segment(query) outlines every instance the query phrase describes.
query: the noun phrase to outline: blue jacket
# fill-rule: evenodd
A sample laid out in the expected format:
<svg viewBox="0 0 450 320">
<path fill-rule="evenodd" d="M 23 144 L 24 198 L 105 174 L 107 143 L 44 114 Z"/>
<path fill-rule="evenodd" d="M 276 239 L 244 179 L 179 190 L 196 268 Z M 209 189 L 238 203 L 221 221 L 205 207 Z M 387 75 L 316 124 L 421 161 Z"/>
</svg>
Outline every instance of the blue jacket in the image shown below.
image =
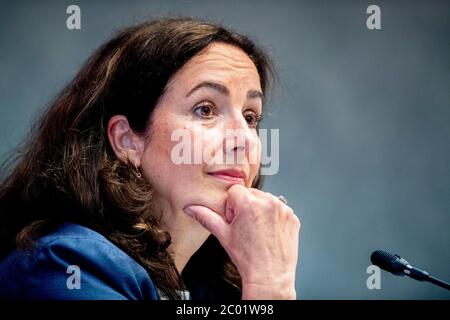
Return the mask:
<svg viewBox="0 0 450 320">
<path fill-rule="evenodd" d="M 160 298 L 155 285 L 144 268 L 132 258 L 99 233 L 85 227 L 71 223 L 64 223 L 50 234 L 38 239 L 35 250 L 28 252 L 16 250 L 0 262 L 0 299 L 72 299 L 153 300 Z"/>
</svg>

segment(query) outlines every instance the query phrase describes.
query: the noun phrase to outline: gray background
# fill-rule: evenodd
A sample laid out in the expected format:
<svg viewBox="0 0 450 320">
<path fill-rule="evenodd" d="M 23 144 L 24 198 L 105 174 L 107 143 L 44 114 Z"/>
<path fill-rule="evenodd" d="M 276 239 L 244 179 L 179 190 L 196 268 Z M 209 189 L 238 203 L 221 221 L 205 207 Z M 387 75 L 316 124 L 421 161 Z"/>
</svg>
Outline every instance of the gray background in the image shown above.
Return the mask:
<svg viewBox="0 0 450 320">
<path fill-rule="evenodd" d="M 276 194 L 284 194 L 302 221 L 299 265 L 297 275 L 298 299 L 450 299 L 449 292 L 431 285 L 382 273 L 381 290 L 367 290 L 366 283 L 370 252 L 379 248 L 393 251 L 444 279 L 450 280 L 450 98 L 450 6 L 448 1 L 172 1 L 131 1 L 2 1 L 0 12 L 0 159 L 4 158 L 23 137 L 36 115 L 77 71 L 84 60 L 119 28 L 144 19 L 169 14 L 190 15 L 219 21 L 258 40 L 273 56 L 278 66 L 281 83 L 272 100 L 263 127 L 280 128 L 280 172 L 266 179 L 265 189 Z M 369 31 L 366 27 L 366 7 L 374 3 L 381 7 L 382 30 Z M 66 29 L 66 7 L 77 3 L 81 8 L 82 30 L 72 31 Z"/>
</svg>

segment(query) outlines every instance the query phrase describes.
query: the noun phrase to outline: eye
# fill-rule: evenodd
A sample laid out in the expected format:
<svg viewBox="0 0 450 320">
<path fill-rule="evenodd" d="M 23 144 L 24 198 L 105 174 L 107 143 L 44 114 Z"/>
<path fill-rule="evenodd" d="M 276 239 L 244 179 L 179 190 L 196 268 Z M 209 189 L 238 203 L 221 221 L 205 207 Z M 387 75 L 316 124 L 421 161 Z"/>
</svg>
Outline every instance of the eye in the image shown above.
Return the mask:
<svg viewBox="0 0 450 320">
<path fill-rule="evenodd" d="M 196 115 L 202 118 L 211 118 L 214 114 L 214 106 L 208 103 L 201 103 L 194 108 L 193 111 Z"/>
<path fill-rule="evenodd" d="M 257 115 L 257 114 L 253 112 L 250 112 L 246 114 L 245 113 L 244 117 L 246 120 L 250 128 L 256 128 L 259 123 L 259 122 L 261 119 L 261 115 Z"/>
</svg>

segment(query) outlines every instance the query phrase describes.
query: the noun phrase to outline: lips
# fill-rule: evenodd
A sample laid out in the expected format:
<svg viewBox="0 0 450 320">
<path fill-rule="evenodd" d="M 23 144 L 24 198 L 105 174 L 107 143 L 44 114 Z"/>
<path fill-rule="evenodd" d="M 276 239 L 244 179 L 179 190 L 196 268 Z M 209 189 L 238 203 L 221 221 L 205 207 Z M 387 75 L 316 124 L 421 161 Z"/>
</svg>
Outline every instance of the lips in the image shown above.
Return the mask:
<svg viewBox="0 0 450 320">
<path fill-rule="evenodd" d="M 245 185 L 246 175 L 244 171 L 236 169 L 224 169 L 226 170 L 221 170 L 207 173 L 215 178 L 219 179 L 228 183 Z"/>
</svg>

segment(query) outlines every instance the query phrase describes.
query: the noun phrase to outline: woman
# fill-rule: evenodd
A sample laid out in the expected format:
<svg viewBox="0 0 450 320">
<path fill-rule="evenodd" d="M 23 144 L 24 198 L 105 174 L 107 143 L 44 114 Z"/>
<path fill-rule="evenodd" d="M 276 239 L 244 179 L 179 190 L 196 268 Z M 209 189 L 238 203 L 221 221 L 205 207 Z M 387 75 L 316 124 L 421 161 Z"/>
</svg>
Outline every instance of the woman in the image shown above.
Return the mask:
<svg viewBox="0 0 450 320">
<path fill-rule="evenodd" d="M 271 69 L 267 56 L 249 39 L 215 24 L 188 18 L 169 18 L 149 22 L 125 29 L 96 51 L 72 81 L 53 102 L 38 124 L 11 172 L 4 180 L 0 190 L 1 232 L 0 294 L 2 298 L 25 299 L 212 299 L 295 299 L 295 274 L 300 223 L 291 209 L 277 197 L 259 190 L 260 145 L 257 130 Z M 236 163 L 203 161 L 190 163 L 174 162 L 174 149 L 180 141 L 174 141 L 172 133 L 181 129 L 187 135 L 187 153 L 201 142 L 203 149 L 221 145 L 212 153 L 234 158 L 243 153 L 243 161 Z M 226 130 L 240 132 L 239 137 L 225 134 Z"/>
</svg>

